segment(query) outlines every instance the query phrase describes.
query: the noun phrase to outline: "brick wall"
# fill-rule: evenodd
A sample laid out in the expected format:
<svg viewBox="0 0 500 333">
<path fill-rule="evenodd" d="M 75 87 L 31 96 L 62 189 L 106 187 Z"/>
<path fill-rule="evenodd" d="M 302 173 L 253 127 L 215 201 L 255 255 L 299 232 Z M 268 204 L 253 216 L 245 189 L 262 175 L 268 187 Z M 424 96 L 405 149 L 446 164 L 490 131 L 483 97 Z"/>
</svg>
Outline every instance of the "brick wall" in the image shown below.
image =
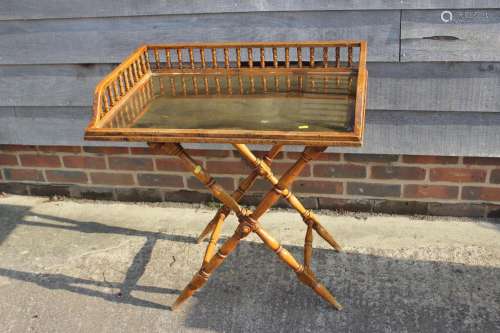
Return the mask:
<svg viewBox="0 0 500 333">
<path fill-rule="evenodd" d="M 435 156 L 344 154 L 324 153 L 320 159 L 308 165 L 294 185 L 293 189 L 309 208 L 314 208 L 393 213 L 491 217 L 500 217 L 500 158 Z M 153 201 L 206 202 L 214 200 L 198 181 L 184 170 L 180 162 L 175 158 L 154 155 L 146 148 L 53 146 L 0 145 L 0 192 L 48 196 L 57 195 L 81 198 L 129 201 Z M 250 168 L 233 152 L 214 150 L 189 150 L 190 154 L 200 161 L 224 188 L 234 191 L 239 180 L 249 173 Z M 291 165 L 300 153 L 289 152 L 280 154 L 273 164 L 273 170 L 280 174 Z M 246 205 L 258 203 L 262 193 L 270 188 L 268 183 L 260 179 L 245 200 Z"/>
</svg>

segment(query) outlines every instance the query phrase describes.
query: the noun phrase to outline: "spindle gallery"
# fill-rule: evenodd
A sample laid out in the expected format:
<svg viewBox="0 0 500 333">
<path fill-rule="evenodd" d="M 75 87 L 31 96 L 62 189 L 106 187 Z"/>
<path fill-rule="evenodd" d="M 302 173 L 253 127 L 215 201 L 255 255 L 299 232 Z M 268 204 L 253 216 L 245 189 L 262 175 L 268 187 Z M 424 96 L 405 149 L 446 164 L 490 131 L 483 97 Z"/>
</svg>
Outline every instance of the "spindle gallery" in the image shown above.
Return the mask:
<svg viewBox="0 0 500 333">
<path fill-rule="evenodd" d="M 311 269 L 313 233 L 315 232 L 337 251 L 341 251 L 341 246 L 320 223 L 313 211 L 307 210 L 291 190 L 292 184 L 307 164 L 330 146 L 360 146 L 363 139 L 367 82 L 366 60 L 367 48 L 365 41 L 324 41 L 320 42 L 286 42 L 146 45 L 139 48 L 99 83 L 95 91 L 92 119 L 85 133 L 85 139 L 93 140 L 136 141 L 147 142 L 154 152 L 178 157 L 186 167 L 223 205 L 197 238 L 199 242 L 210 236 L 201 266 L 172 306 L 176 308 L 203 286 L 211 275 L 247 235 L 253 233 L 289 267 L 294 271 L 299 279 L 335 308 L 340 310 L 342 306 L 325 286 L 318 281 Z M 230 143 L 252 168 L 251 173 L 242 180 L 234 193 L 228 194 L 184 149 L 181 143 Z M 303 265 L 263 228 L 260 219 L 280 198 L 284 198 L 300 215 L 307 228 L 304 241 Z M 297 161 L 278 178 L 272 170 L 272 161 L 282 150 L 284 145 L 301 145 L 305 146 Z M 254 210 L 242 207 L 238 202 L 253 185 L 259 176 L 273 185 Z M 237 216 L 238 224 L 233 234 L 216 250 L 224 221 L 232 212 Z M 248 148 L 247 144 L 267 144 L 272 146 L 261 160 Z"/>
</svg>

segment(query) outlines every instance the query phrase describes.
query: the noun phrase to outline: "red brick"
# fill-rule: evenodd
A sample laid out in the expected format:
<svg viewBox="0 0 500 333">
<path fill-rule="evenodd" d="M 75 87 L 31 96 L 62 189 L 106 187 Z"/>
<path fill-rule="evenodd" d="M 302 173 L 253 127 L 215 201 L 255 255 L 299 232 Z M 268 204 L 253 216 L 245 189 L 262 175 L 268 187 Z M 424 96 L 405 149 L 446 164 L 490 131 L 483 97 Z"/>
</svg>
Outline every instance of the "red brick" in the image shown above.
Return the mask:
<svg viewBox="0 0 500 333">
<path fill-rule="evenodd" d="M 298 180 L 293 183 L 293 191 L 299 193 L 311 193 L 334 194 L 342 194 L 343 190 L 343 184 L 340 182 L 323 181 L 305 180 Z"/>
<path fill-rule="evenodd" d="M 156 153 L 149 147 L 130 147 L 130 153 L 136 155 L 155 155 Z"/>
<path fill-rule="evenodd" d="M 348 153 L 344 154 L 344 158 L 346 161 L 357 162 L 394 162 L 398 161 L 399 157 L 398 155 L 368 154 L 346 154 Z"/>
<path fill-rule="evenodd" d="M 430 171 L 430 181 L 438 181 L 461 182 L 485 182 L 486 178 L 486 171 L 481 169 L 455 168 L 432 168 Z"/>
<path fill-rule="evenodd" d="M 492 170 L 490 178 L 490 183 L 496 184 L 500 184 L 500 169 L 494 169 L 496 170 Z"/>
<path fill-rule="evenodd" d="M 403 155 L 402 159 L 404 163 L 415 164 L 454 164 L 458 163 L 459 158 L 454 156 L 439 156 L 417 155 Z"/>
<path fill-rule="evenodd" d="M 118 173 L 96 172 L 92 172 L 90 176 L 92 183 L 100 185 L 134 185 L 134 180 L 132 174 L 122 173 Z"/>
<path fill-rule="evenodd" d="M 362 165 L 350 164 L 317 164 L 313 166 L 313 173 L 315 177 L 324 177 L 347 178 L 366 178 L 366 167 Z"/>
<path fill-rule="evenodd" d="M 271 166 L 272 171 L 275 176 L 279 176 L 285 173 L 294 163 L 284 162 L 277 162 L 279 161 L 272 163 Z M 300 176 L 305 177 L 307 177 L 311 175 L 310 165 L 306 165 L 302 172 L 301 171 Z"/>
<path fill-rule="evenodd" d="M 230 192 L 234 191 L 235 187 L 234 183 L 234 179 L 230 177 L 214 177 L 217 183 L 224 188 L 224 190 Z M 207 189 L 197 178 L 193 177 L 189 177 L 187 180 L 187 184 L 188 188 L 198 190 L 203 189 L 203 190 Z"/>
<path fill-rule="evenodd" d="M 0 152 L 0 165 L 7 166 L 11 166 L 18 165 L 17 157 L 15 155 L 7 154 L 1 154 Z"/>
<path fill-rule="evenodd" d="M 314 160 L 323 161 L 339 161 L 340 159 L 340 154 L 338 153 L 322 153 Z M 301 153 L 302 152 L 287 152 L 286 155 L 288 159 L 296 160 L 300 157 Z"/>
<path fill-rule="evenodd" d="M 500 165 L 500 158 L 494 157 L 464 157 L 463 162 L 464 164 L 481 165 Z"/>
<path fill-rule="evenodd" d="M 38 146 L 38 150 L 41 152 L 48 153 L 55 153 L 59 152 L 66 153 L 80 153 L 81 151 L 81 147 L 79 146 Z"/>
<path fill-rule="evenodd" d="M 84 152 L 91 153 L 101 154 L 114 155 L 118 155 L 129 154 L 129 148 L 127 147 L 102 147 L 86 146 L 88 147 L 83 147 Z"/>
<path fill-rule="evenodd" d="M 33 145 L 18 145 L 10 144 L 8 145 L 0 145 L 0 151 L 16 152 L 27 151 L 37 151 L 37 147 Z"/>
<path fill-rule="evenodd" d="M 53 168 L 62 166 L 60 160 L 58 156 L 50 155 L 28 154 L 23 154 L 19 156 L 23 166 L 38 167 L 53 167 Z"/>
<path fill-rule="evenodd" d="M 404 197 L 411 198 L 423 198 L 446 199 L 454 199 L 458 198 L 458 187 L 454 186 L 434 185 L 417 185 L 411 184 L 404 186 Z"/>
<path fill-rule="evenodd" d="M 166 187 L 170 187 L 183 188 L 184 186 L 182 176 L 175 175 L 157 174 L 151 174 L 138 174 L 138 179 L 139 185 L 144 186 Z"/>
<path fill-rule="evenodd" d="M 63 156 L 62 159 L 65 167 L 69 168 L 92 169 L 105 169 L 106 165 L 104 157 L 82 156 Z"/>
<path fill-rule="evenodd" d="M 7 181 L 8 180 L 31 181 L 44 181 L 43 173 L 39 170 L 31 169 L 4 169 L 4 175 Z"/>
<path fill-rule="evenodd" d="M 474 200 L 495 201 L 500 201 L 500 187 L 477 187 L 467 186 L 462 189 L 462 199 L 469 200 Z"/>
<path fill-rule="evenodd" d="M 390 166 L 371 166 L 371 178 L 376 179 L 390 179 L 413 180 L 421 180 L 425 179 L 426 171 L 425 169 L 417 167 L 412 167 Z"/>
<path fill-rule="evenodd" d="M 186 150 L 189 155 L 203 157 L 212 158 L 210 157 L 222 158 L 229 157 L 231 154 L 229 150 L 216 150 L 196 149 L 186 149 Z"/>
<path fill-rule="evenodd" d="M 153 171 L 153 160 L 150 158 L 126 157 L 108 157 L 109 164 L 109 168 L 117 170 L 134 170 Z"/>
<path fill-rule="evenodd" d="M 261 159 L 265 158 L 263 157 L 269 152 L 265 151 L 258 151 L 254 152 L 255 156 Z M 284 152 L 279 152 L 275 157 L 273 160 L 279 160 L 284 159 Z M 240 156 L 238 152 L 236 150 L 234 153 L 234 156 L 238 157 Z"/>
<path fill-rule="evenodd" d="M 401 185 L 394 185 L 371 183 L 365 183 L 349 182 L 347 185 L 347 193 L 351 195 L 369 196 L 378 197 L 400 197 L 401 191 Z"/>
<path fill-rule="evenodd" d="M 258 178 L 257 178 L 253 185 L 248 191 L 251 192 L 259 192 L 261 193 L 269 191 L 272 187 L 272 184 L 268 181 L 260 177 Z M 237 183 L 236 186 L 240 185 L 238 184 L 245 178 L 240 178 Z"/>
<path fill-rule="evenodd" d="M 87 183 L 88 178 L 85 173 L 80 171 L 64 170 L 45 170 L 46 177 L 48 182 L 53 182 L 74 183 Z"/>
<path fill-rule="evenodd" d="M 207 161 L 206 166 L 207 164 L 207 172 L 215 174 L 231 174 L 246 175 L 252 171 L 249 165 L 242 161 Z"/>
<path fill-rule="evenodd" d="M 187 170 L 183 163 L 180 159 L 176 158 L 166 158 L 162 159 L 156 159 L 155 162 L 157 170 L 168 171 L 187 172 Z M 201 165 L 201 162 L 197 162 L 200 163 Z"/>
</svg>

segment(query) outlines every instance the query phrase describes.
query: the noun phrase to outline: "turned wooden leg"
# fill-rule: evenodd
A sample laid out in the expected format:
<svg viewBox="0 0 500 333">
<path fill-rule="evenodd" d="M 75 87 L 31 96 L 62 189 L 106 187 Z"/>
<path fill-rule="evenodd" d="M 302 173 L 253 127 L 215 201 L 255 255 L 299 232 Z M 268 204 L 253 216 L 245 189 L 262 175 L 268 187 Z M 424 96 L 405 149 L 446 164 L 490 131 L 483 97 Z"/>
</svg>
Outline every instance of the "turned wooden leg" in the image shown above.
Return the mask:
<svg viewBox="0 0 500 333">
<path fill-rule="evenodd" d="M 304 266 L 310 269 L 311 268 L 312 258 L 312 245 L 313 239 L 312 226 L 309 224 L 307 227 L 304 245 Z"/>
<path fill-rule="evenodd" d="M 173 311 L 181 304 L 191 296 L 206 283 L 211 273 L 222 264 L 225 258 L 235 249 L 239 242 L 251 232 L 253 228 L 242 222 L 237 228 L 234 234 L 227 240 L 224 243 L 216 254 L 197 272 L 189 283 L 178 297 L 172 306 Z"/>
<path fill-rule="evenodd" d="M 240 240 L 248 235 L 253 229 L 255 222 L 249 218 L 249 211 L 239 206 L 235 199 L 224 191 L 206 171 L 206 170 L 188 155 L 180 144 L 176 143 L 150 143 L 150 146 L 156 151 L 179 157 L 184 163 L 185 167 L 193 173 L 211 192 L 220 201 L 230 210 L 234 211 L 240 223 L 233 236 L 224 243 L 219 250 L 199 271 L 185 288 L 172 307 L 174 309 L 191 296 L 195 291 L 203 286 L 208 279 L 209 275 L 224 261 L 225 257 L 235 249 Z"/>
<path fill-rule="evenodd" d="M 326 287 L 317 281 L 315 277 L 310 270 L 299 264 L 299 262 L 271 236 L 259 226 L 257 226 L 254 231 L 271 250 L 277 254 L 277 256 L 295 272 L 299 280 L 311 288 L 321 297 L 338 310 L 342 310 L 342 305 L 338 303 L 334 296 L 330 293 Z"/>
<path fill-rule="evenodd" d="M 213 230 L 216 224 L 219 220 L 219 214 L 217 214 L 205 227 L 198 237 L 196 242 L 199 243 L 201 243 Z"/>
<path fill-rule="evenodd" d="M 272 202 L 268 207 L 261 207 L 266 210 L 273 205 L 278 198 L 282 196 L 288 201 L 291 206 L 297 210 L 302 217 L 303 221 L 307 224 L 313 223 L 313 229 L 339 253 L 341 250 L 341 246 L 319 222 L 317 218 L 311 211 L 306 209 L 294 194 L 288 188 L 293 181 L 301 172 L 307 163 L 321 154 L 327 147 L 306 147 L 297 161 L 279 180 L 275 177 L 270 168 L 260 160 L 250 151 L 246 145 L 238 144 L 234 144 L 235 147 L 245 159 L 247 159 L 256 169 L 260 170 L 261 174 L 274 186 L 273 190 L 268 193 L 263 201 Z M 263 213 L 259 207 L 255 212 Z"/>
<path fill-rule="evenodd" d="M 260 170 L 255 169 L 244 179 L 240 182 L 238 188 L 231 195 L 238 203 L 244 195 L 253 185 L 255 181 L 260 174 Z M 212 231 L 218 222 L 222 219 L 222 223 L 229 213 L 227 213 L 227 207 L 225 206 L 220 208 L 217 212 L 215 216 L 207 225 L 198 238 L 197 241 L 199 243 L 205 239 L 208 234 Z M 272 161 L 279 153 L 282 149 L 284 145 L 274 145 L 269 152 L 266 153 L 263 159 L 267 166 L 271 165 Z"/>
<path fill-rule="evenodd" d="M 209 242 L 207 246 L 203 260 L 203 262 L 202 266 L 205 266 L 211 258 L 212 258 L 215 251 L 216 246 L 219 239 L 222 227 L 225 220 L 225 218 L 229 213 L 229 209 L 224 209 L 226 210 L 222 210 L 220 214 L 216 214 L 216 216 L 213 220 L 217 219 L 215 223 L 215 226 L 212 231 Z"/>
<path fill-rule="evenodd" d="M 175 309 L 205 284 L 212 272 L 222 264 L 224 260 L 237 246 L 240 241 L 253 231 L 262 239 L 265 244 L 277 254 L 279 258 L 295 271 L 299 280 L 310 287 L 320 296 L 337 309 L 342 308 L 330 292 L 320 283 L 316 279 L 310 268 L 310 253 L 307 260 L 308 266 L 300 265 L 294 257 L 273 238 L 259 226 L 258 219 L 282 196 L 289 199 L 291 195 L 288 187 L 299 174 L 307 162 L 325 148 L 306 147 L 300 159 L 283 175 L 279 181 L 276 180 L 274 188 L 266 194 L 253 213 L 239 206 L 234 197 L 227 194 L 203 168 L 186 153 L 180 144 L 170 143 L 150 144 L 152 148 L 177 156 L 183 161 L 186 166 L 226 207 L 222 213 L 226 213 L 230 210 L 234 211 L 240 223 L 233 235 L 225 241 L 217 253 L 212 255 L 216 242 L 210 242 L 206 255 L 207 261 L 184 289 L 173 305 L 172 309 Z M 267 164 L 259 162 L 257 172 L 269 179 L 273 177 Z M 220 233 L 221 220 L 218 220 L 212 236 L 213 240 L 217 240 Z M 313 221 L 309 212 L 304 220 L 314 229 Z M 312 230 L 308 230 L 309 235 Z"/>
</svg>

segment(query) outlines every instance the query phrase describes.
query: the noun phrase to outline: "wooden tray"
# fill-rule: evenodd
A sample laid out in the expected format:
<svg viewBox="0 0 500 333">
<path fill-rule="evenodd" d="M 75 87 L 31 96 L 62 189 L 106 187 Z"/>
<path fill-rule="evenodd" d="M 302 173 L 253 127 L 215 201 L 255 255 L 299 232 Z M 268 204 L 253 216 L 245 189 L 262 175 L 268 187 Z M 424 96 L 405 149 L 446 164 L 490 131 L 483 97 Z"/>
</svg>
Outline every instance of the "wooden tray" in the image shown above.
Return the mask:
<svg viewBox="0 0 500 333">
<path fill-rule="evenodd" d="M 85 140 L 139 141 L 154 142 L 200 142 L 223 143 L 329 145 L 358 146 L 363 142 L 367 81 L 365 41 L 327 41 L 317 42 L 188 44 L 142 45 L 96 86 L 93 108 L 93 117 L 85 132 Z"/>
</svg>

